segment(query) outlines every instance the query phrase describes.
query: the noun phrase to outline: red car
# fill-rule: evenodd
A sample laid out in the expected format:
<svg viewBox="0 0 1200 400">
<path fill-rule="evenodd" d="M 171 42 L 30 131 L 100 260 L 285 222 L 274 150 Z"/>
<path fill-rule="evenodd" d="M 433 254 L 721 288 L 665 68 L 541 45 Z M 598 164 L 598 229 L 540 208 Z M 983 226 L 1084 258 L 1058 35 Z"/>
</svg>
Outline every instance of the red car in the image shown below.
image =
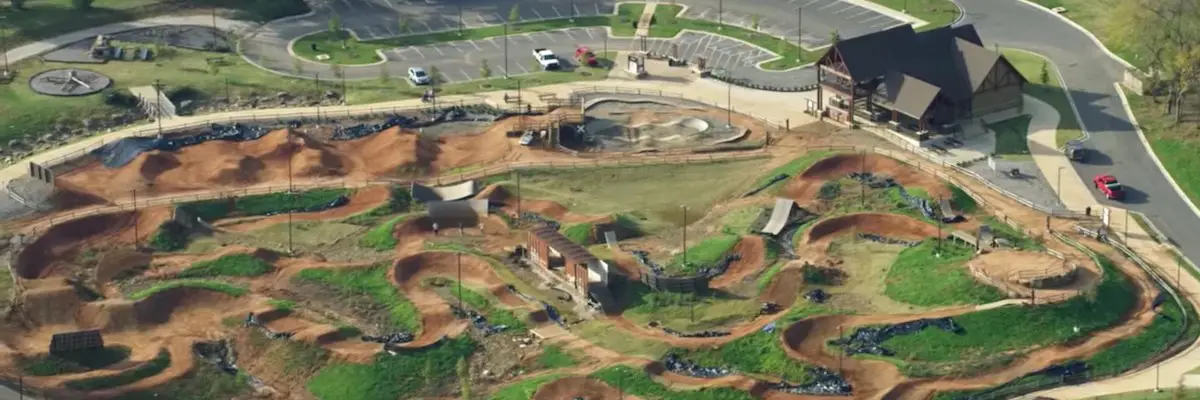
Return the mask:
<svg viewBox="0 0 1200 400">
<path fill-rule="evenodd" d="M 1100 190 L 1104 194 L 1107 199 L 1116 200 L 1121 200 L 1123 197 L 1123 193 L 1122 186 L 1114 176 L 1105 174 L 1094 176 L 1093 181 L 1094 186 Z"/>
</svg>

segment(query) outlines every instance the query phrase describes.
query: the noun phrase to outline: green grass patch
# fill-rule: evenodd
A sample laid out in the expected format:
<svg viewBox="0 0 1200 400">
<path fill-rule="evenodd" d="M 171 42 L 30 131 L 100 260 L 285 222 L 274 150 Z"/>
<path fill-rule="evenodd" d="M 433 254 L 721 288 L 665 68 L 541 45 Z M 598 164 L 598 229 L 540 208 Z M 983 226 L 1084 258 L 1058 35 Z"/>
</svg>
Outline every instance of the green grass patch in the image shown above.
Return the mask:
<svg viewBox="0 0 1200 400">
<path fill-rule="evenodd" d="M 289 312 L 293 311 L 298 307 L 295 301 L 284 299 L 272 299 L 268 301 L 268 304 L 280 311 Z"/>
<path fill-rule="evenodd" d="M 230 217 L 267 215 L 291 212 L 303 212 L 321 207 L 349 194 L 347 189 L 317 189 L 294 194 L 284 193 L 276 193 L 246 196 L 234 199 L 219 199 L 185 203 L 178 206 L 190 215 L 209 221 Z"/>
<path fill-rule="evenodd" d="M 397 355 L 381 354 L 371 364 L 335 363 L 322 368 L 306 385 L 310 392 L 320 399 L 392 400 L 400 398 L 413 398 L 425 388 L 436 389 L 444 386 L 454 377 L 456 364 L 459 360 L 470 356 L 476 350 L 476 345 L 469 337 L 464 336 L 443 341 L 434 346 L 402 352 Z"/>
<path fill-rule="evenodd" d="M 436 281 L 438 285 L 447 288 L 452 301 L 458 300 L 460 295 L 463 303 L 473 309 L 485 315 L 491 325 L 506 325 L 510 330 L 519 331 L 524 331 L 528 329 L 526 322 L 511 311 L 497 306 L 498 301 L 489 294 L 486 295 L 464 284 L 459 291 L 459 281 L 443 277 L 436 277 L 429 280 Z"/>
<path fill-rule="evenodd" d="M 1056 145 L 1060 147 L 1070 140 L 1081 138 L 1083 134 L 1076 117 L 1075 110 L 1068 98 L 1068 94 L 1062 86 L 1058 76 L 1055 72 L 1055 65 L 1047 59 L 1038 54 L 1018 49 L 1005 48 L 1000 51 L 1029 82 L 1025 87 L 1025 93 L 1034 97 L 1052 106 L 1059 113 L 1059 119 L 1056 136 Z M 1043 65 L 1047 68 L 1047 79 L 1043 83 L 1041 78 Z"/>
<path fill-rule="evenodd" d="M 641 16 L 644 12 L 646 5 L 645 3 L 624 3 L 617 6 L 617 18 L 611 22 L 611 31 L 614 36 L 623 37 L 631 37 L 635 35 L 636 31 L 636 25 L 639 21 Z"/>
<path fill-rule="evenodd" d="M 1167 110 L 1165 97 L 1159 98 L 1138 95 L 1126 90 L 1125 93 L 1131 109 L 1150 146 L 1172 178 L 1193 202 L 1200 203 L 1200 158 L 1195 156 L 1200 153 L 1200 140 L 1196 140 L 1196 133 L 1200 128 L 1200 123 L 1184 118 L 1183 122 L 1176 124 L 1172 115 Z M 1185 104 L 1196 104 L 1196 95 L 1192 94 L 1186 99 Z M 1185 114 L 1194 112 L 1184 107 Z"/>
<path fill-rule="evenodd" d="M 675 256 L 664 268 L 669 271 L 674 270 L 689 273 L 705 267 L 713 265 L 720 261 L 729 251 L 733 249 L 739 240 L 741 236 L 730 234 L 723 234 L 718 236 L 706 238 L 700 242 L 688 248 L 683 252 Z"/>
<path fill-rule="evenodd" d="M 217 280 L 205 279 L 181 279 L 159 282 L 149 287 L 135 292 L 126 297 L 132 300 L 141 300 L 152 296 L 160 292 L 175 289 L 199 289 L 213 291 L 223 293 L 235 297 L 239 297 L 248 293 L 248 289 L 244 287 Z"/>
<path fill-rule="evenodd" d="M 401 215 L 392 218 L 367 231 L 359 241 L 358 243 L 360 247 L 382 251 L 386 251 L 394 249 L 399 243 L 394 233 L 396 225 L 408 218 L 408 215 Z"/>
<path fill-rule="evenodd" d="M 751 319 L 756 313 L 761 303 L 753 299 L 735 298 L 718 292 L 710 296 L 699 296 L 689 293 L 657 292 L 639 282 L 625 282 L 614 291 L 626 318 L 635 323 L 644 325 L 652 321 L 658 321 L 667 327 L 682 331 L 696 331 L 724 327 Z"/>
<path fill-rule="evenodd" d="M 564 228 L 562 232 L 565 237 L 573 242 L 582 245 L 586 245 L 591 244 L 592 238 L 592 233 L 595 229 L 595 225 L 590 223 L 579 223 Z"/>
<path fill-rule="evenodd" d="M 1008 224 L 992 216 L 988 216 L 983 219 L 984 224 L 990 227 L 997 238 L 1002 238 L 1009 241 L 1018 249 L 1032 251 L 1040 251 L 1045 249 L 1044 245 Z"/>
<path fill-rule="evenodd" d="M 489 398 L 492 400 L 530 400 L 540 387 L 551 382 L 555 381 L 564 377 L 562 374 L 548 374 L 522 380 L 504 387 L 499 390 Z"/>
<path fill-rule="evenodd" d="M 186 227 L 172 219 L 161 224 L 158 229 L 154 232 L 150 239 L 150 247 L 158 251 L 168 252 L 182 250 L 187 247 L 188 241 L 188 235 Z"/>
<path fill-rule="evenodd" d="M 196 262 L 178 274 L 178 278 L 199 278 L 224 276 L 235 277 L 254 277 L 266 274 L 274 270 L 272 265 L 261 259 L 249 254 L 231 254 L 212 260 Z"/>
<path fill-rule="evenodd" d="M 959 10 L 950 0 L 869 0 L 872 2 L 897 11 L 902 11 L 928 23 L 916 30 L 923 31 L 949 25 L 959 16 Z"/>
<path fill-rule="evenodd" d="M 1029 128 L 1032 117 L 1028 115 L 1018 115 L 1018 116 L 1005 120 L 987 124 L 987 128 L 991 130 L 995 133 L 995 154 L 1000 157 L 1006 159 L 1012 159 L 1025 160 L 1031 157 L 1028 145 Z"/>
<path fill-rule="evenodd" d="M 18 363 L 24 374 L 35 376 L 48 376 L 78 373 L 104 368 L 127 359 L 130 354 L 130 348 L 123 346 L 114 346 L 110 345 L 99 349 L 92 349 L 60 354 L 46 354 L 20 359 Z"/>
<path fill-rule="evenodd" d="M 415 333 L 420 331 L 420 314 L 414 305 L 392 284 L 387 275 L 388 263 L 364 268 L 328 269 L 317 268 L 302 270 L 293 278 L 297 280 L 323 284 L 346 296 L 366 296 L 382 307 L 387 308 L 392 326 Z"/>
<path fill-rule="evenodd" d="M 979 209 L 978 205 L 974 198 L 961 188 L 956 185 L 947 183 L 947 186 L 951 192 L 951 196 L 950 200 L 954 208 L 965 214 L 973 213 Z"/>
<path fill-rule="evenodd" d="M 659 359 L 671 351 L 670 347 L 664 343 L 655 340 L 640 338 L 631 335 L 626 331 L 602 320 L 585 320 L 585 322 L 575 325 L 572 331 L 579 336 L 599 346 L 619 353 L 644 357 L 652 359 Z"/>
<path fill-rule="evenodd" d="M 780 332 L 769 333 L 758 331 L 715 348 L 699 349 L 679 349 L 675 350 L 683 357 L 708 366 L 726 366 L 745 373 L 779 377 L 794 383 L 805 382 L 810 378 L 805 364 L 788 356 L 780 343 Z"/>
<path fill-rule="evenodd" d="M 734 210 L 721 217 L 721 224 L 723 232 L 741 235 L 751 233 L 751 225 L 755 223 L 764 212 L 769 212 L 767 208 L 760 206 L 753 206 L 749 207 L 745 207 Z"/>
<path fill-rule="evenodd" d="M 571 367 L 578 364 L 578 360 L 564 351 L 561 345 L 550 345 L 543 348 L 543 352 L 538 357 L 536 362 L 539 368 L 546 369 L 555 369 Z"/>
<path fill-rule="evenodd" d="M 885 294 L 892 299 L 909 304 L 926 307 L 971 304 L 982 304 L 1001 300 L 1006 297 L 995 288 L 980 283 L 970 275 L 965 264 L 973 257 L 973 249 L 943 240 L 939 248 L 937 239 L 929 239 L 914 247 L 901 251 L 887 274 Z"/>
<path fill-rule="evenodd" d="M 682 6 L 677 5 L 659 4 L 655 10 L 655 21 L 649 31 L 651 37 L 674 37 L 684 30 L 691 30 L 715 34 L 742 40 L 774 53 L 779 57 L 764 63 L 760 66 L 767 70 L 787 70 L 801 66 L 818 58 L 819 54 L 808 52 L 788 40 L 750 29 L 729 24 L 721 24 L 715 21 L 686 19 L 677 17 L 678 13 L 682 11 Z"/>
<path fill-rule="evenodd" d="M 153 359 L 134 368 L 112 375 L 89 378 L 67 381 L 64 386 L 74 390 L 85 391 L 90 391 L 113 388 L 130 384 L 149 377 L 156 375 L 169 367 L 171 360 L 170 354 L 165 350 L 161 350 Z"/>
<path fill-rule="evenodd" d="M 181 400 L 224 400 L 244 397 L 250 394 L 253 390 L 249 383 L 249 376 L 242 374 L 232 375 L 223 371 L 212 365 L 196 360 L 192 369 L 184 376 L 173 380 L 163 385 L 150 389 L 121 394 L 121 400 L 160 400 L 164 399 Z"/>
<path fill-rule="evenodd" d="M 754 398 L 747 392 L 740 390 L 728 388 L 711 388 L 692 391 L 679 391 L 671 390 L 649 377 L 647 373 L 643 370 L 621 365 L 605 368 L 590 375 L 593 379 L 600 380 L 613 387 L 620 387 L 624 393 L 646 399 L 669 400 L 750 400 Z"/>
<path fill-rule="evenodd" d="M 998 354 L 1060 344 L 1086 337 L 1093 332 L 1108 327 L 1121 320 L 1122 316 L 1132 308 L 1136 301 L 1132 287 L 1125 276 L 1107 259 L 1101 256 L 1098 260 L 1103 272 L 1103 279 L 1092 292 L 1060 303 L 1034 307 L 1011 306 L 960 315 L 954 319 L 965 329 L 966 335 L 958 335 L 937 329 L 927 329 L 915 334 L 895 337 L 885 342 L 884 346 L 895 351 L 897 359 L 907 362 L 963 363 L 991 357 Z"/>
</svg>

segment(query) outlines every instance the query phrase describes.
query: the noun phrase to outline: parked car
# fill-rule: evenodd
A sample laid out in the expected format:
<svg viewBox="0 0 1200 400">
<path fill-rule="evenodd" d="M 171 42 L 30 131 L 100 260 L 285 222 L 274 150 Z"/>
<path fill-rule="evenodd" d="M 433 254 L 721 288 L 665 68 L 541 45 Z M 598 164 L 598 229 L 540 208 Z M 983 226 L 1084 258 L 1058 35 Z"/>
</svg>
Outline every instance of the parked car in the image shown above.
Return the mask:
<svg viewBox="0 0 1200 400">
<path fill-rule="evenodd" d="M 1066 143 L 1063 151 L 1067 158 L 1073 161 L 1081 162 L 1084 161 L 1086 152 L 1081 142 L 1077 140 L 1071 140 Z"/>
<path fill-rule="evenodd" d="M 419 85 L 423 85 L 431 83 L 431 78 L 423 68 L 417 67 L 410 67 L 407 71 L 409 80 L 414 84 Z"/>
<path fill-rule="evenodd" d="M 561 68 L 561 66 L 557 57 L 552 50 L 544 48 L 535 48 L 532 53 L 533 55 L 544 70 L 557 70 Z"/>
<path fill-rule="evenodd" d="M 1123 188 L 1121 184 L 1114 176 L 1106 174 L 1101 174 L 1093 177 L 1093 185 L 1104 194 L 1107 199 L 1116 200 L 1121 200 L 1123 197 Z"/>
</svg>

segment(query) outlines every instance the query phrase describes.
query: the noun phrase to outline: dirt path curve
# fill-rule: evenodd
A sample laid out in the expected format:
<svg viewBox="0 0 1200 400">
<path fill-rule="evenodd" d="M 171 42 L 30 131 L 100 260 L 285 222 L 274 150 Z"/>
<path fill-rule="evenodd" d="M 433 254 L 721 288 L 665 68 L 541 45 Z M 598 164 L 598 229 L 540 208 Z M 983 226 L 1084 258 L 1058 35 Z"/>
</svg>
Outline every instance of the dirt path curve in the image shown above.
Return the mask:
<svg viewBox="0 0 1200 400">
<path fill-rule="evenodd" d="M 761 270 L 764 266 L 766 246 L 763 236 L 755 235 L 747 235 L 742 237 L 732 250 L 732 252 L 740 255 L 740 259 L 731 263 L 725 273 L 711 280 L 710 287 L 715 288 L 723 288 L 741 282 L 744 278 Z"/>
</svg>

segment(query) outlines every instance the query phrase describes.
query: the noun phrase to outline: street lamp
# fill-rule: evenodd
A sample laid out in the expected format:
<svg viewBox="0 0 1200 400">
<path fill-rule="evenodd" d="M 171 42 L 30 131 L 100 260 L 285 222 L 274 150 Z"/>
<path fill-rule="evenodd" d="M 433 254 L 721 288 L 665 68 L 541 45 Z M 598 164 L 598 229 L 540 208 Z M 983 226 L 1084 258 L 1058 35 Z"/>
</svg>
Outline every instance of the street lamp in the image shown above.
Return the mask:
<svg viewBox="0 0 1200 400">
<path fill-rule="evenodd" d="M 8 49 L 7 38 L 4 24 L 0 24 L 0 53 L 3 53 L 4 71 L 5 75 L 7 75 L 9 70 L 9 65 L 7 53 Z"/>
<path fill-rule="evenodd" d="M 719 0 L 718 19 L 718 30 L 721 30 L 723 27 L 723 0 Z"/>
<path fill-rule="evenodd" d="M 574 23 L 575 21 L 575 5 L 574 0 L 571 0 L 570 5 L 570 17 L 569 22 Z"/>
<path fill-rule="evenodd" d="M 797 42 L 798 49 L 797 54 L 797 61 L 801 61 L 802 45 L 802 20 L 803 12 L 802 7 L 798 7 L 798 16 L 797 23 L 798 21 Z"/>
<path fill-rule="evenodd" d="M 506 20 L 503 25 L 504 56 L 504 78 L 508 79 L 509 75 L 508 70 L 509 72 L 508 37 L 508 26 L 509 22 Z"/>
<path fill-rule="evenodd" d="M 318 100 L 316 105 L 317 115 L 317 122 L 319 123 L 321 120 L 320 103 L 320 99 L 321 95 L 320 92 L 320 88 L 319 73 L 314 73 L 314 84 L 316 89 L 316 93 Z"/>
</svg>

